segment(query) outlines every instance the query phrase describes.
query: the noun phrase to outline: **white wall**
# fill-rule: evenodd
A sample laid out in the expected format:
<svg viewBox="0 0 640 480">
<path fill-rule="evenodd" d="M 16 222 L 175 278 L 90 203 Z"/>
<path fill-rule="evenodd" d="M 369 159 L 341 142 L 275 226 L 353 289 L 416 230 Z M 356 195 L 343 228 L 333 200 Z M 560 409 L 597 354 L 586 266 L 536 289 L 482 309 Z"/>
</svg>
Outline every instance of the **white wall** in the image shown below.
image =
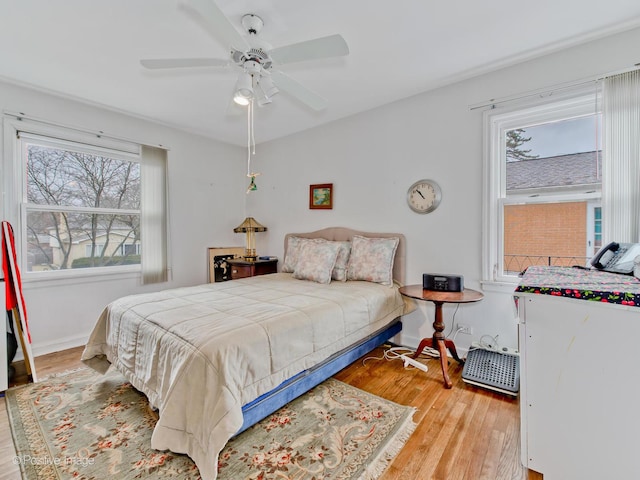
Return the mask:
<svg viewBox="0 0 640 480">
<path fill-rule="evenodd" d="M 172 280 L 167 283 L 141 287 L 138 278 L 127 277 L 101 278 L 38 282 L 31 282 L 24 273 L 24 292 L 35 355 L 84 344 L 104 305 L 120 296 L 171 287 L 204 283 L 207 278 L 207 247 L 218 246 L 243 245 L 243 237 L 233 233 L 233 228 L 242 221 L 244 212 L 244 153 L 242 149 L 104 109 L 5 83 L 0 83 L 0 107 L 3 111 L 22 112 L 33 117 L 82 128 L 153 145 L 161 144 L 169 149 L 170 243 L 171 248 Z M 2 204 L 3 219 L 15 219 L 18 214 Z M 2 178 L 2 185 L 11 179 Z"/>
<path fill-rule="evenodd" d="M 640 60 L 636 47 L 640 42 L 640 29 L 631 31 L 543 57 L 419 95 L 318 128 L 257 146 L 256 169 L 264 174 L 259 178 L 260 189 L 249 197 L 248 208 L 258 220 L 269 227 L 269 232 L 258 236 L 259 253 L 283 256 L 282 237 L 287 232 L 298 232 L 333 226 L 349 226 L 361 230 L 403 232 L 407 239 L 408 271 L 406 283 L 420 283 L 424 272 L 463 274 L 467 288 L 481 289 L 481 266 L 483 131 L 482 110 L 470 111 L 469 106 L 483 101 L 522 93 L 631 67 Z M 474 336 L 459 334 L 455 343 L 464 350 L 483 334 L 498 335 L 499 344 L 517 348 L 516 321 L 510 287 L 505 291 L 485 290 L 485 299 L 477 304 L 460 306 L 454 322 L 470 324 L 474 330 Z M 443 197 L 440 207 L 430 215 L 418 215 L 409 210 L 405 201 L 406 191 L 413 182 L 422 178 L 434 178 L 442 187 Z M 421 338 L 432 334 L 433 306 L 423 305 L 405 319 L 401 342 L 415 347 Z M 335 190 L 333 210 L 308 210 L 308 189 L 310 184 L 333 182 Z M 448 305 L 444 310 L 448 332 L 451 327 L 454 307 Z M 256 117 L 256 131 L 260 128 L 259 111 Z"/>
</svg>

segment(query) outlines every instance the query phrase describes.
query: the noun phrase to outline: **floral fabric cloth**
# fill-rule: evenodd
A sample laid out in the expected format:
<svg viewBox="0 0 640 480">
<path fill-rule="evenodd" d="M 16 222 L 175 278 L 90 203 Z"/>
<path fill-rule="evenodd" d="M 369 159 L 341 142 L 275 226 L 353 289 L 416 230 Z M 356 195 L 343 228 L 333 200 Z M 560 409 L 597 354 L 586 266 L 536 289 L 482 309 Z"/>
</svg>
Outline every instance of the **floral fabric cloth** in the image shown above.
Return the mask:
<svg viewBox="0 0 640 480">
<path fill-rule="evenodd" d="M 306 262 L 305 268 L 309 267 L 309 261 L 319 261 L 323 266 L 326 259 L 319 257 L 315 257 L 312 259 L 305 258 L 306 255 L 305 250 L 309 245 L 326 244 L 337 245 L 339 248 L 337 258 L 333 260 L 334 266 L 329 280 L 347 281 L 347 267 L 350 255 L 351 247 L 351 242 L 347 241 L 330 241 L 322 239 L 310 239 L 292 236 L 288 239 L 287 252 L 282 268 L 282 272 L 287 273 L 294 273 L 300 262 Z M 301 277 L 295 277 L 297 278 L 308 279 Z M 329 282 L 320 282 L 324 284 Z M 329 252 L 329 256 L 333 255 Z"/>
<path fill-rule="evenodd" d="M 568 267 L 548 267 L 532 266 L 527 269 L 515 291 L 519 292 L 551 295 L 631 306 L 640 306 L 640 281 L 633 276 Z"/>
<path fill-rule="evenodd" d="M 347 280 L 361 280 L 388 285 L 392 285 L 393 281 L 393 269 L 394 257 L 399 241 L 398 237 L 382 238 L 371 238 L 354 235 L 352 242 L 351 254 L 349 260 L 347 271 Z"/>
<path fill-rule="evenodd" d="M 334 265 L 331 278 L 338 281 L 343 281 L 343 282 L 347 280 L 347 272 L 348 262 L 350 257 L 351 247 L 351 242 L 347 241 L 338 241 L 333 243 L 339 244 L 339 249 L 338 254 L 335 265 Z"/>
<path fill-rule="evenodd" d="M 301 247 L 299 251 L 299 257 L 295 269 L 292 276 L 297 279 L 314 281 L 323 284 L 331 283 L 332 273 L 340 247 L 337 243 L 331 242 L 305 242 Z"/>
</svg>

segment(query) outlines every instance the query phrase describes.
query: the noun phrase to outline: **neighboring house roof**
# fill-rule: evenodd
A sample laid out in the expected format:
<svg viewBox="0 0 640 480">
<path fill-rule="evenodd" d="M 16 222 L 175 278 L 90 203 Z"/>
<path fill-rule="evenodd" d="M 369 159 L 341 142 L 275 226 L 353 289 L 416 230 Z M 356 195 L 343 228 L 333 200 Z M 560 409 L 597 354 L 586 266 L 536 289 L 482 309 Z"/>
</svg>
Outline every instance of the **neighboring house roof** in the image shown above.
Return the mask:
<svg viewBox="0 0 640 480">
<path fill-rule="evenodd" d="M 507 190 L 559 187 L 566 187 L 580 185 L 601 185 L 601 158 L 600 151 L 592 151 L 573 154 L 527 160 L 507 162 L 506 167 Z"/>
</svg>

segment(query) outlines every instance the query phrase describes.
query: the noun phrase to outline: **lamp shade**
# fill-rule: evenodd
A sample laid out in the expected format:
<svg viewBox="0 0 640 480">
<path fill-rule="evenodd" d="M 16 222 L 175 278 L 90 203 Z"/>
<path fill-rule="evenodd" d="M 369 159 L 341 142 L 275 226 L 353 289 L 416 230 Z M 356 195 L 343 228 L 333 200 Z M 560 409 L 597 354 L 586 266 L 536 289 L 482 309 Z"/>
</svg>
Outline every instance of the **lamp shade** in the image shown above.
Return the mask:
<svg viewBox="0 0 640 480">
<path fill-rule="evenodd" d="M 245 259 L 250 260 L 255 260 L 257 257 L 255 246 L 255 232 L 263 232 L 267 231 L 267 227 L 263 226 L 252 217 L 247 217 L 238 227 L 234 228 L 234 233 L 246 233 L 246 238 Z"/>
<path fill-rule="evenodd" d="M 256 232 L 263 232 L 267 231 L 267 227 L 263 226 L 252 217 L 247 217 L 238 227 L 234 228 L 234 233 L 242 233 L 251 231 Z"/>
</svg>

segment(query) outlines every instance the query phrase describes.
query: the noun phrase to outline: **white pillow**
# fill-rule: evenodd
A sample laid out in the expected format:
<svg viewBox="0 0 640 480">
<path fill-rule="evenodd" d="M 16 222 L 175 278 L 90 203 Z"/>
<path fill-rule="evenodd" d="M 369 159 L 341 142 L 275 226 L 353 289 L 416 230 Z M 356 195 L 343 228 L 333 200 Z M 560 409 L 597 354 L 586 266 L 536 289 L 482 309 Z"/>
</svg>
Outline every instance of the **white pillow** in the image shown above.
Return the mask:
<svg viewBox="0 0 640 480">
<path fill-rule="evenodd" d="M 323 284 L 327 284 L 331 282 L 332 273 L 338 254 L 340 247 L 336 242 L 331 242 L 324 241 L 320 242 L 304 242 L 300 248 L 297 263 L 292 277 L 299 279 L 312 281 Z"/>
<path fill-rule="evenodd" d="M 395 254 L 399 241 L 399 237 L 379 238 L 371 238 L 354 235 L 352 242 L 351 251 L 348 264 L 347 275 L 347 280 L 361 280 L 378 283 L 389 286 L 393 284 L 393 267 Z"/>
</svg>

